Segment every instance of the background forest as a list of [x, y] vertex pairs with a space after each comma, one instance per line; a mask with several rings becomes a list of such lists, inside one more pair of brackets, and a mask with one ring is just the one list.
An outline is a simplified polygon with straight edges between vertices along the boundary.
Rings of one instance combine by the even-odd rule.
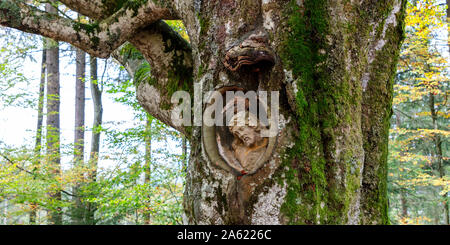
[[[189, 143], [181, 134], [148, 115], [137, 103], [133, 80], [122, 66], [112, 58], [105, 60], [93, 58], [66, 43], [57, 43], [41, 37], [0, 27], [0, 224], [43, 224], [54, 223], [73, 224], [183, 224], [182, 202], [184, 186], [184, 176], [189, 154]], [[416, 0], [408, 2], [405, 35], [397, 68], [389, 144], [389, 165], [388, 182], [390, 223], [395, 224], [449, 224], [449, 214], [450, 168], [448, 152], [449, 122], [448, 95], [449, 75], [449, 32], [447, 3], [437, 0]], [[87, 19], [60, 6], [56, 9], [62, 15], [88, 23]], [[180, 21], [167, 21], [172, 28], [189, 39]], [[129, 57], [137, 54], [131, 45], [124, 44], [120, 52], [127, 52]]]

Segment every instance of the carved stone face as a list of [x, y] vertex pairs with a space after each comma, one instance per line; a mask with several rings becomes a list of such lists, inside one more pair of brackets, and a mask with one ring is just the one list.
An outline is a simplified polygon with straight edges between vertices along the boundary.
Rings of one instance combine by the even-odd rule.
[[[264, 165], [271, 156], [276, 140], [276, 136], [268, 137], [263, 135], [264, 130], [268, 130], [273, 122], [258, 118], [257, 114], [252, 110], [252, 100], [245, 101], [244, 107], [239, 107], [239, 101], [247, 99], [244, 97], [238, 97], [230, 101], [222, 108], [223, 117], [225, 125], [219, 126], [203, 127], [202, 134], [203, 145], [208, 156], [213, 163], [239, 176], [253, 174]], [[267, 106], [258, 98], [253, 103], [258, 103], [259, 112], [263, 109], [267, 114]], [[225, 94], [222, 92], [223, 100], [226, 101]], [[214, 103], [210, 102], [209, 106], [216, 106]], [[227, 118], [231, 115], [231, 118]]]
[[237, 137], [243, 142], [245, 146], [249, 147], [254, 145], [257, 141], [261, 140], [260, 134], [256, 130], [254, 127], [251, 127], [246, 125], [244, 126], [234, 126], [230, 127], [230, 129], [231, 133]]

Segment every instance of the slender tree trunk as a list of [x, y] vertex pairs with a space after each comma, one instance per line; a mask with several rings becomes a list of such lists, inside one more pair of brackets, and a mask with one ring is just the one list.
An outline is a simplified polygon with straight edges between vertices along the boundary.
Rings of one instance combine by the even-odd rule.
[[98, 157], [100, 146], [100, 128], [102, 124], [102, 116], [103, 110], [101, 98], [102, 92], [100, 89], [97, 72], [97, 60], [95, 57], [91, 57], [90, 61], [91, 77], [91, 94], [93, 102], [94, 112], [94, 117], [92, 134], [92, 138], [90, 156], [90, 160], [95, 167], [98, 162]]
[[[85, 118], [85, 83], [86, 57], [85, 52], [77, 48], [76, 51], [76, 73], [75, 96], [75, 118], [74, 141], [74, 167], [80, 179], [84, 179], [84, 171], [79, 168], [83, 168], [84, 156], [84, 140]], [[84, 205], [80, 196], [80, 190], [81, 186], [78, 182], [74, 188], [74, 193], [77, 197], [74, 197], [75, 201], [74, 211], [72, 219], [72, 224], [83, 224], [85, 221], [85, 209]]]
[[[437, 158], [437, 167], [438, 173], [440, 178], [443, 178], [445, 175], [445, 170], [443, 164], [442, 143], [441, 138], [440, 136], [436, 134], [433, 138], [433, 139], [435, 146], [435, 154]], [[437, 119], [438, 116], [435, 107], [435, 99], [434, 95], [430, 92], [429, 108], [430, 108], [433, 126], [433, 129], [438, 130]], [[446, 225], [449, 225], [449, 211], [448, 194], [446, 193], [441, 197], [443, 198], [444, 216], [444, 221]]]
[[[399, 191], [400, 193], [401, 211], [401, 216], [402, 218], [406, 218], [408, 217], [408, 213], [407, 194], [404, 188], [402, 187], [401, 186]], [[396, 123], [397, 128], [401, 128], [401, 117], [399, 112], [397, 111], [395, 111]], [[399, 154], [403, 155], [403, 151]]]
[[35, 153], [39, 156], [41, 151], [42, 143], [41, 144], [42, 138], [42, 130], [44, 111], [43, 112], [44, 106], [45, 87], [46, 75], [46, 56], [47, 56], [45, 39], [43, 39], [42, 61], [41, 62], [41, 75], [39, 89], [38, 111], [38, 114], [36, 130], [35, 148]]
[[[151, 177], [151, 173], [152, 147], [151, 149], [152, 137], [151, 132], [153, 118], [151, 116], [147, 115], [146, 126], [145, 147], [145, 163], [144, 170], [145, 176], [144, 180], [147, 185], [151, 184], [150, 183]], [[147, 210], [144, 213], [144, 224], [151, 224], [151, 212]], [[150, 195], [146, 198], [148, 198], [148, 204], [147, 208], [151, 208], [151, 197]]]
[[401, 208], [402, 214], [401, 212], [401, 217], [406, 218], [408, 217], [408, 206], [407, 201], [404, 190], [401, 190], [400, 192], [401, 204]]
[[[450, 23], [450, 7], [449, 9], [450, 5], [450, 0], [448, 0], [446, 1], [447, 7], [446, 13], [447, 19], [447, 23]], [[448, 39], [450, 36], [449, 34]]]
[[[49, 158], [48, 162], [50, 171], [54, 178], [59, 179], [61, 173], [60, 158], [60, 91], [59, 68], [59, 43], [48, 38], [49, 47], [47, 51], [47, 120], [47, 153]], [[58, 204], [54, 209], [49, 211], [49, 220], [51, 224], [59, 225], [62, 224], [62, 209]], [[60, 185], [57, 188], [51, 191], [50, 196], [56, 203], [60, 202], [62, 197], [60, 189]], [[57, 13], [57, 10], [51, 5], [47, 3], [46, 6], [46, 12]]]
[[[35, 167], [33, 168], [33, 172], [36, 172], [39, 164], [41, 149], [42, 145], [41, 140], [42, 142], [42, 131], [44, 102], [45, 91], [46, 71], [46, 47], [45, 38], [43, 38], [43, 45], [41, 65], [41, 73], [39, 89], [38, 110], [38, 114], [36, 130], [35, 148], [34, 149], [36, 157]], [[29, 220], [29, 224], [36, 224], [37, 214], [38, 208], [36, 203], [32, 202], [30, 205], [31, 209]]]
[[[445, 202], [446, 212], [445, 210], [446, 216], [446, 220], [445, 220], [447, 225], [450, 224], [450, 219], [449, 215], [450, 212], [449, 207], [450, 209], [449, 198], [449, 193], [446, 193], [444, 198]], [[450, 0], [448, 0], [446, 1], [447, 5], [447, 9], [446, 13], [447, 21], [447, 29], [450, 24]], [[447, 38], [448, 42], [446, 43], [450, 44], [450, 33], [447, 32]], [[445, 174], [445, 170], [443, 166], [442, 167], [442, 173], [440, 173], [443, 177]], [[441, 158], [442, 156], [442, 148], [441, 149]], [[443, 147], [441, 145], [439, 146]], [[449, 47], [450, 49], [450, 46]]]
[[187, 149], [187, 140], [186, 136], [182, 135], [182, 156], [183, 154], [182, 163], [182, 171], [185, 172], [187, 171], [188, 160]]
[[[94, 182], [96, 181], [98, 162], [99, 153], [100, 145], [100, 136], [101, 132], [100, 130], [102, 123], [102, 116], [103, 110], [101, 96], [102, 91], [99, 86], [98, 75], [98, 71], [97, 58], [90, 56], [90, 71], [91, 77], [90, 82], [91, 94], [93, 103], [94, 111], [94, 117], [92, 129], [92, 137], [89, 162], [90, 166], [89, 168], [91, 172], [88, 177], [90, 181]], [[87, 221], [88, 224], [95, 224], [95, 219], [94, 215], [96, 210], [95, 204], [89, 202], [88, 206]]]

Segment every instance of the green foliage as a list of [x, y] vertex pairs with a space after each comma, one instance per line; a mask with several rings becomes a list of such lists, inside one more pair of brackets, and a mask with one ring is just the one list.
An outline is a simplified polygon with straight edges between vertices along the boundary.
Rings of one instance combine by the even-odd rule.
[[[101, 151], [98, 157], [100, 166], [96, 168], [91, 161], [75, 162], [64, 160], [73, 158], [73, 144], [61, 144], [61, 155], [63, 162], [60, 176], [55, 176], [49, 163], [52, 155], [41, 154], [28, 144], [22, 147], [0, 144], [0, 203], [9, 205], [6, 212], [2, 209], [0, 216], [6, 218], [9, 224], [27, 224], [29, 214], [34, 207], [38, 212], [37, 224], [48, 224], [46, 211], [62, 207], [64, 224], [71, 224], [73, 218], [84, 214], [74, 207], [74, 201], [77, 196], [87, 209], [95, 211], [92, 220], [85, 219], [86, 224], [171, 224], [181, 224], [183, 183], [185, 173], [182, 169], [186, 158], [183, 154], [166, 149], [166, 145], [180, 148], [181, 136], [176, 132], [150, 116], [140, 107], [136, 99], [134, 83], [127, 79], [114, 79], [109, 74], [100, 82], [106, 93], [102, 98], [112, 98], [116, 104], [121, 104], [134, 114], [133, 122], [115, 121], [104, 122], [100, 127], [91, 129], [102, 133]], [[47, 194], [62, 191], [62, 200], [53, 199]], [[149, 156], [145, 146], [151, 139], [151, 155]], [[120, 72], [117, 67], [111, 67], [106, 74]], [[3, 67], [13, 64], [17, 60], [12, 58]], [[18, 72], [11, 70], [9, 76], [18, 76]], [[130, 47], [127, 54], [134, 55], [134, 50]], [[79, 189], [73, 192], [76, 185]], [[20, 81], [16, 77], [14, 82]]]
[[0, 107], [17, 106], [27, 108], [34, 107], [38, 99], [33, 92], [27, 90], [28, 87], [32, 86], [32, 80], [28, 79], [24, 74], [25, 70], [23, 64], [28, 59], [32, 59], [32, 56], [30, 56], [29, 51], [35, 48], [36, 38], [30, 35], [21, 35], [14, 31], [8, 30], [0, 29], [0, 36], [4, 36], [0, 42], [0, 82]]

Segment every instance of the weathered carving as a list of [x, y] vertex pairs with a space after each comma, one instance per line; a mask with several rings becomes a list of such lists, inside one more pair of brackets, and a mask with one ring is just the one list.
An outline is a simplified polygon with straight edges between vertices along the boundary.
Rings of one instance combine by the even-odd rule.
[[224, 66], [229, 70], [234, 72], [239, 70], [244, 66], [254, 66], [253, 72], [254, 71], [258, 72], [260, 68], [265, 67], [271, 68], [275, 64], [274, 55], [272, 51], [268, 48], [267, 42], [267, 38], [266, 34], [260, 33], [251, 35], [246, 39], [239, 45], [234, 47], [227, 51], [226, 56], [224, 62]]
[[[261, 121], [255, 113], [249, 110], [250, 106], [250, 101], [246, 98], [238, 96], [226, 103], [221, 112], [225, 121], [224, 126], [214, 126], [210, 127], [204, 126], [203, 131], [203, 141], [207, 154], [211, 161], [220, 167], [239, 176], [238, 179], [243, 175], [255, 173], [270, 157], [275, 143], [276, 137], [266, 137], [262, 134], [263, 130], [267, 130], [270, 124], [267, 118], [267, 106], [258, 99], [256, 100], [259, 105], [259, 110], [265, 110], [265, 123]], [[237, 106], [239, 101], [243, 101], [244, 107]], [[226, 115], [231, 113], [232, 115], [228, 120]]]

